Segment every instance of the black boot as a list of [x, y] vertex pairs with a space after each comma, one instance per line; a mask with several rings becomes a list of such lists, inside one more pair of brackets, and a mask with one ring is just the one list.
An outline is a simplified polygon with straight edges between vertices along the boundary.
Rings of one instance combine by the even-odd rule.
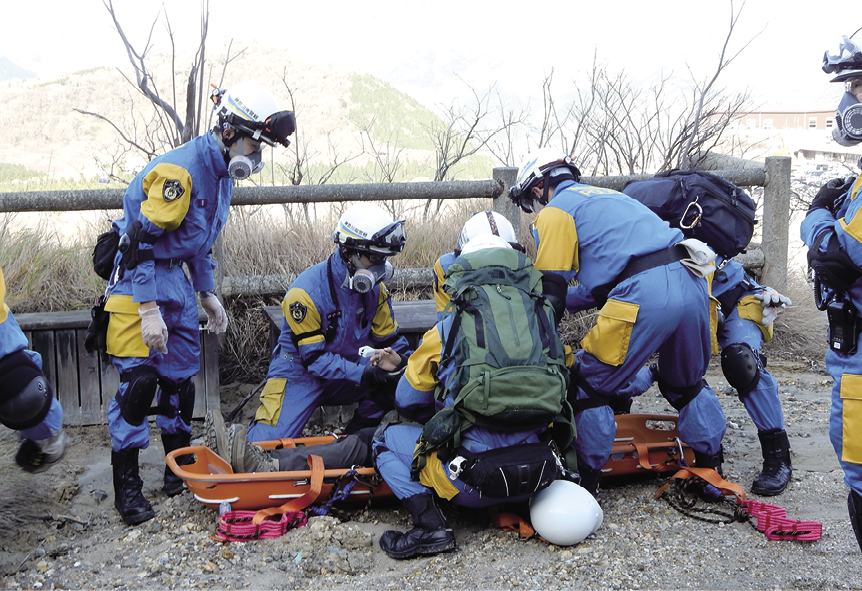
[[784, 430], [779, 429], [759, 432], [758, 436], [760, 440], [764, 462], [762, 471], [755, 479], [751, 488], [751, 492], [765, 496], [772, 496], [780, 494], [786, 489], [792, 474], [792, 469], [788, 436]]
[[[721, 477], [722, 473], [723, 450], [720, 449], [719, 454], [711, 455], [693, 450], [695, 458], [695, 467], [702, 468], [713, 468]], [[717, 502], [723, 497], [722, 493], [714, 486], [703, 481], [698, 481], [704, 484], [695, 483], [690, 486], [689, 490], [696, 493], [702, 500], [709, 502]]]
[[414, 528], [406, 533], [391, 530], [384, 532], [379, 541], [381, 549], [390, 557], [396, 559], [404, 559], [422, 555], [431, 555], [454, 550], [456, 546], [454, 533], [448, 526], [442, 513], [435, 503], [434, 495], [422, 493], [401, 500], [413, 517]]
[[601, 470], [595, 470], [588, 466], [584, 461], [579, 458], [578, 461], [578, 468], [580, 476], [580, 486], [589, 492], [596, 500], [600, 499], [599, 484], [601, 474]]
[[139, 448], [132, 448], [119, 451], [112, 451], [113, 478], [115, 497], [115, 507], [121, 515], [124, 522], [129, 525], [135, 525], [151, 519], [155, 516], [153, 508], [143, 495], [142, 490], [143, 483], [139, 475], [138, 460]]
[[[162, 433], [162, 441], [165, 455], [177, 449], [190, 446], [191, 434], [184, 432], [172, 434]], [[163, 490], [167, 496], [171, 497], [181, 493], [184, 488], [184, 480], [177, 475], [165, 464], [164, 485]], [[191, 463], [195, 458], [191, 455], [184, 455], [177, 458], [177, 464], [181, 466]]]
[[862, 497], [858, 493], [851, 489], [851, 490], [848, 496], [848, 508], [852, 527], [858, 543], [862, 550]]

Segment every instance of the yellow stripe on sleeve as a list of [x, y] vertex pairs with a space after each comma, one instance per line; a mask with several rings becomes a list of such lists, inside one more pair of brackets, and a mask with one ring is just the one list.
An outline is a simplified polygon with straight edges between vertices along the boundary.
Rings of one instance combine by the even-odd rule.
[[561, 209], [554, 207], [545, 207], [536, 218], [535, 224], [539, 237], [539, 246], [535, 266], [538, 270], [567, 272], [573, 270], [577, 272], [579, 268], [578, 247], [578, 237], [573, 217]]
[[7, 318], [9, 309], [5, 302], [5, 296], [6, 292], [5, 283], [3, 276], [2, 268], [0, 268], [0, 324], [4, 323]]
[[424, 392], [428, 392], [434, 390], [438, 382], [437, 375], [442, 349], [442, 343], [436, 325], [425, 333], [419, 346], [409, 358], [405, 374], [409, 384], [415, 389]]
[[377, 310], [372, 322], [372, 334], [377, 337], [385, 337], [394, 333], [398, 329], [397, 321], [393, 318], [388, 302], [390, 295], [387, 288], [381, 282]]

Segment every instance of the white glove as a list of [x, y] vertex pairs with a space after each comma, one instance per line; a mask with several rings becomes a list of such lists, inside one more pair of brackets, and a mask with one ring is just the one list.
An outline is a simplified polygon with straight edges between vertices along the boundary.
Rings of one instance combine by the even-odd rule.
[[168, 331], [161, 314], [158, 305], [153, 308], [147, 309], [139, 309], [139, 314], [141, 318], [141, 331], [144, 343], [148, 348], [153, 349], [157, 352], [163, 354], [168, 354], [167, 344], [168, 336]]
[[201, 304], [207, 315], [208, 321], [205, 327], [208, 331], [216, 333], [225, 333], [228, 321], [225, 311], [218, 298], [210, 292], [200, 292]]
[[770, 326], [778, 315], [779, 308], [786, 308], [787, 305], [791, 305], [792, 301], [787, 297], [779, 293], [771, 287], [765, 287], [761, 293], [754, 296], [761, 301], [763, 312], [762, 326], [766, 327]]

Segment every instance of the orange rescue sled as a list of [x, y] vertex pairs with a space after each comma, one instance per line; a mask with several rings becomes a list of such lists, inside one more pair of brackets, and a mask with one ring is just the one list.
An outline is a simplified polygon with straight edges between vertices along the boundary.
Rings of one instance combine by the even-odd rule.
[[[198, 501], [216, 510], [222, 502], [229, 502], [232, 510], [257, 510], [281, 506], [292, 500], [311, 494], [317, 497], [310, 502], [324, 502], [329, 499], [334, 487], [350, 469], [322, 469], [322, 485], [317, 495], [312, 489], [313, 477], [320, 477], [311, 470], [282, 472], [254, 473], [234, 473], [229, 463], [208, 447], [194, 446], [175, 450], [166, 455], [166, 463], [174, 473], [185, 481], [186, 485]], [[371, 498], [392, 500], [395, 496], [373, 467], [355, 467], [357, 482], [346, 499], [338, 502], [336, 506], [362, 506]], [[309, 446], [335, 441], [335, 435], [303, 438], [275, 440], [255, 443], [265, 448]], [[193, 455], [195, 461], [182, 465], [177, 464], [177, 457]]]
[[622, 414], [615, 416], [617, 430], [609, 459], [602, 471], [602, 478], [677, 471], [683, 466], [680, 462], [681, 457], [689, 467], [694, 465], [694, 452], [688, 445], [680, 441], [677, 429], [678, 415], [642, 414]]

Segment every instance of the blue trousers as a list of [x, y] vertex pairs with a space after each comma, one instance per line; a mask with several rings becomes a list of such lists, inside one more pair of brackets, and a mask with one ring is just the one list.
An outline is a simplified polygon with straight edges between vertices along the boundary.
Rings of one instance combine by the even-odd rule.
[[[158, 265], [156, 271], [158, 280], [157, 301], [164, 321], [168, 329], [167, 354], [160, 354], [151, 349], [149, 357], [132, 357], [112, 356], [112, 362], [122, 376], [134, 368], [143, 366], [151, 368], [162, 378], [175, 383], [190, 379], [198, 373], [200, 368], [200, 347], [199, 322], [196, 295], [181, 266], [169, 268]], [[121, 415], [116, 396], [109, 401], [107, 416], [114, 451], [132, 448], [147, 448], [149, 444], [149, 425], [147, 420], [139, 426], [130, 425]], [[156, 415], [156, 424], [164, 434], [191, 433], [191, 428], [178, 414], [179, 398], [175, 393], [167, 400], [161, 400], [174, 411], [171, 416]], [[126, 396], [130, 383], [120, 381], [117, 397]], [[127, 330], [140, 332], [140, 319], [136, 323], [132, 323]], [[152, 404], [159, 401], [160, 391]]]
[[[644, 365], [654, 353], [659, 353], [659, 377], [666, 385], [664, 394], [672, 404], [684, 398], [686, 389], [698, 384], [706, 372], [711, 353], [707, 285], [705, 280], [696, 278], [678, 262], [645, 271], [619, 284], [609, 293], [609, 300], [638, 305], [635, 321], [619, 316], [600, 316], [598, 325], [592, 329], [600, 338], [591, 342], [619, 341], [620, 360], [613, 363], [604, 361], [586, 346], [579, 365], [579, 376], [593, 389], [602, 395], [630, 397], [637, 393], [633, 385]], [[710, 388], [705, 386], [680, 412], [678, 423], [680, 437], [696, 451], [711, 455], [718, 454], [727, 423], [719, 402]], [[576, 412], [575, 418], [578, 436], [575, 445], [579, 458], [595, 470], [600, 470], [608, 461], [616, 430], [612, 410], [605, 405]], [[577, 400], [587, 401], [591, 399], [584, 388], [578, 387]]]
[[831, 402], [829, 434], [831, 442], [844, 473], [845, 484], [862, 496], [862, 350], [850, 355], [835, 352], [830, 349], [825, 358], [827, 369], [834, 380]]

